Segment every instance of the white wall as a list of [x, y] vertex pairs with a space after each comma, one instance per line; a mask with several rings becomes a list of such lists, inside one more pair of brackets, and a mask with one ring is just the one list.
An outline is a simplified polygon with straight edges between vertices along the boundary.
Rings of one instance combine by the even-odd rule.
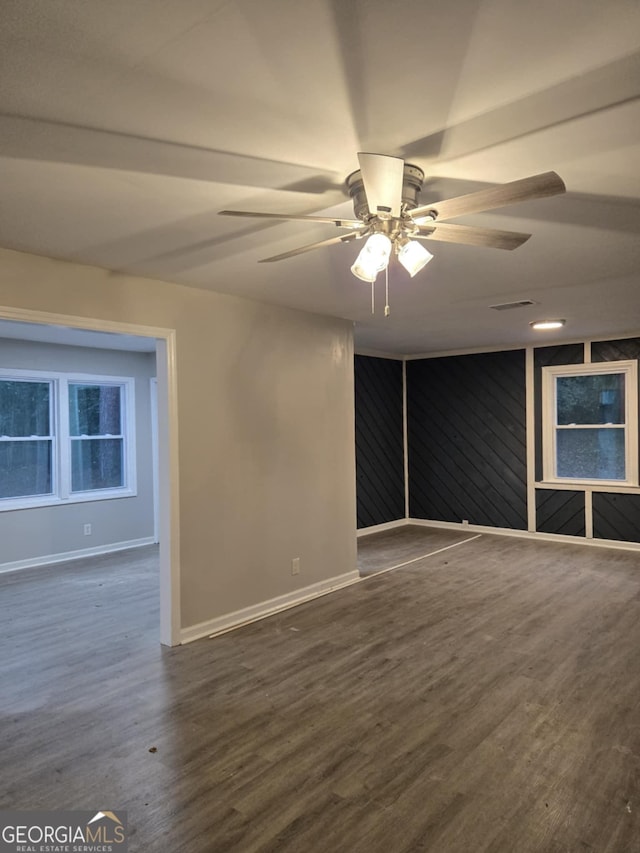
[[[76, 503], [0, 512], [0, 570], [7, 564], [51, 558], [89, 548], [106, 548], [122, 543], [132, 543], [153, 538], [153, 487], [151, 445], [150, 380], [155, 374], [155, 354], [119, 352], [103, 349], [56, 345], [0, 338], [0, 367], [67, 372], [78, 372], [110, 376], [132, 376], [135, 380], [137, 496], [128, 498]], [[84, 535], [84, 523], [92, 523], [92, 533], [90, 537]]]
[[[165, 328], [176, 329], [179, 434], [181, 587], [182, 627], [192, 626], [355, 570], [356, 566], [353, 358], [352, 328], [350, 323], [173, 284], [117, 274], [98, 269], [0, 249], [0, 305]], [[301, 557], [301, 575], [291, 577], [291, 558]]]

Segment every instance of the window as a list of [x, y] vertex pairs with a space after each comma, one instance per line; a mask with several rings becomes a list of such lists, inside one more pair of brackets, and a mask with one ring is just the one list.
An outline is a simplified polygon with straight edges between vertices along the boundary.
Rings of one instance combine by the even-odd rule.
[[123, 453], [124, 441], [122, 418], [122, 385], [92, 385], [69, 383], [68, 389], [70, 446], [71, 450], [71, 492], [91, 491], [97, 489], [120, 488], [124, 485]]
[[78, 501], [130, 496], [136, 494], [133, 412], [134, 379], [0, 370], [0, 510]]
[[543, 367], [542, 376], [543, 402], [543, 464], [545, 481], [592, 485], [638, 486], [638, 472], [637, 361], [625, 361], [571, 366]]
[[52, 383], [48, 381], [8, 380], [0, 378], [0, 499], [52, 494], [52, 448], [53, 444], [52, 425]]

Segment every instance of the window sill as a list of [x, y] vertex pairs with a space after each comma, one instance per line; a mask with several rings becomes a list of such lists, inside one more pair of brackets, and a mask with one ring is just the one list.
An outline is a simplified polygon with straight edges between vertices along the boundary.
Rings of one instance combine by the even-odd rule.
[[587, 483], [583, 481], [570, 482], [564, 481], [535, 481], [535, 488], [543, 490], [561, 490], [597, 493], [617, 493], [640, 494], [640, 487], [635, 485], [621, 484]]
[[0, 512], [11, 511], [18, 511], [38, 508], [57, 507], [72, 504], [136, 497], [138, 491], [134, 489], [111, 489], [98, 492], [77, 493], [67, 498], [61, 498], [51, 495], [20, 499], [0, 499]]

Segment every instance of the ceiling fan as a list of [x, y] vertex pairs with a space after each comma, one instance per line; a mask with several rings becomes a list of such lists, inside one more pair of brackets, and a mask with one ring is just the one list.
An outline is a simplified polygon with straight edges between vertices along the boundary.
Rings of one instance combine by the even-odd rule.
[[449, 223], [451, 219], [516, 203], [563, 193], [566, 189], [563, 180], [553, 171], [540, 174], [454, 198], [422, 205], [418, 201], [425, 173], [417, 166], [393, 156], [360, 152], [357, 156], [360, 169], [347, 176], [346, 185], [354, 204], [355, 219], [232, 210], [220, 210], [220, 215], [329, 223], [348, 231], [344, 234], [263, 259], [259, 262], [279, 261], [322, 247], [368, 237], [351, 270], [355, 276], [367, 282], [374, 282], [378, 272], [387, 268], [393, 251], [400, 262], [412, 277], [433, 257], [418, 240], [433, 240], [502, 249], [513, 250], [530, 238], [530, 234]]

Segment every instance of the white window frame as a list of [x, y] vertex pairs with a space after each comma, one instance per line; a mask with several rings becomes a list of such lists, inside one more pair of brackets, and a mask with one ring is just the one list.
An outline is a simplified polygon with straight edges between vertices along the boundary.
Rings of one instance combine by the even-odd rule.
[[[131, 377], [120, 377], [109, 375], [70, 373], [17, 369], [0, 368], [0, 379], [8, 380], [49, 382], [51, 386], [51, 398], [50, 405], [51, 415], [50, 434], [52, 441], [52, 452], [51, 493], [46, 495], [0, 498], [0, 512], [21, 509], [131, 497], [137, 496], [137, 486], [135, 430], [135, 379]], [[109, 386], [121, 387], [121, 412], [123, 448], [123, 487], [76, 492], [71, 489], [71, 438], [69, 429], [68, 388], [70, 384]]]
[[[543, 483], [563, 485], [586, 486], [595, 491], [609, 491], [612, 487], [623, 488], [637, 488], [639, 484], [638, 477], [638, 375], [637, 360], [604, 362], [575, 365], [555, 365], [542, 368], [542, 431], [543, 453]], [[608, 375], [619, 374], [624, 375], [625, 393], [625, 425], [601, 424], [588, 424], [566, 425], [570, 429], [584, 429], [603, 428], [624, 429], [625, 439], [625, 470], [626, 478], [612, 480], [560, 477], [556, 476], [557, 449], [556, 438], [558, 429], [563, 427], [557, 425], [557, 402], [556, 395], [557, 379], [561, 378], [588, 375]]]

